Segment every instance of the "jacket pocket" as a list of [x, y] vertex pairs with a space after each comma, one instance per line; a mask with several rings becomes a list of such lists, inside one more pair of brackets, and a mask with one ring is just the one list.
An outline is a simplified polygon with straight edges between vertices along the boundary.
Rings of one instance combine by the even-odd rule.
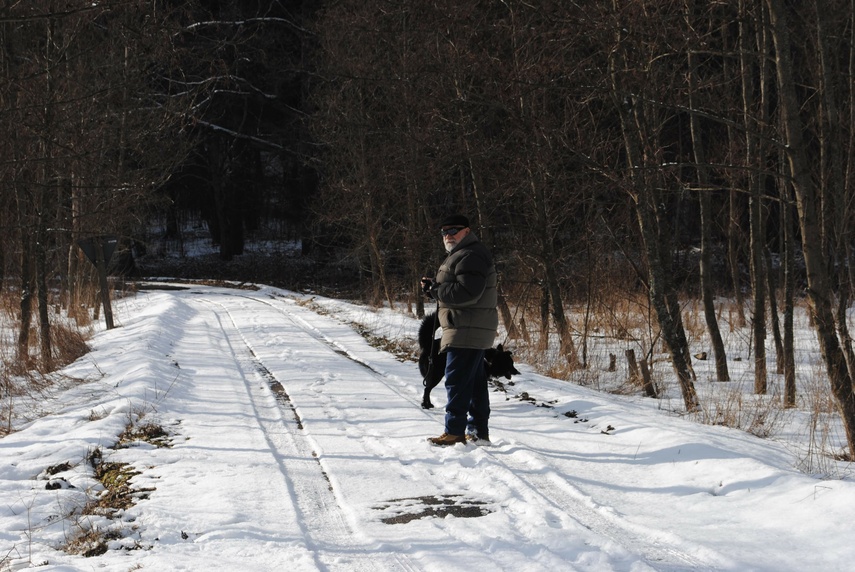
[[450, 310], [447, 314], [447, 318], [448, 326], [451, 328], [456, 328], [457, 326], [457, 317], [455, 312]]

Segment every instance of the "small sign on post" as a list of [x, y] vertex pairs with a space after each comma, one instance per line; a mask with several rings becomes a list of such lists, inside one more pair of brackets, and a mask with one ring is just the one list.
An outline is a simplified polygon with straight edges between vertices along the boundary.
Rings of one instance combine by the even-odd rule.
[[105, 264], [109, 264], [118, 242], [117, 237], [108, 235], [103, 236], [92, 237], [78, 240], [78, 244], [85, 255], [93, 264], [97, 266], [97, 247], [100, 245], [103, 250], [103, 256]]
[[100, 294], [104, 312], [106, 327], [108, 330], [114, 328], [113, 318], [107, 278], [107, 266], [116, 248], [118, 240], [116, 236], [102, 235], [78, 240], [77, 243], [86, 256], [96, 267], [99, 279]]

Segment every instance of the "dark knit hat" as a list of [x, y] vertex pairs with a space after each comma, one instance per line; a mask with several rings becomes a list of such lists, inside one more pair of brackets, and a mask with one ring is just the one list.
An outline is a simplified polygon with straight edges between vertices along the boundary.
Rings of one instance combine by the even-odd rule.
[[457, 214], [456, 214], [445, 217], [440, 224], [441, 227], [451, 226], [460, 227], [469, 227], [469, 221], [467, 217], [463, 215]]

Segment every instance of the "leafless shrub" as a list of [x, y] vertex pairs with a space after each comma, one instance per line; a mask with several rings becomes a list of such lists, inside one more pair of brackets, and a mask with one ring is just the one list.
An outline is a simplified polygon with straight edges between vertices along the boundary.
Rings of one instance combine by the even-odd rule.
[[839, 451], [835, 451], [836, 444], [841, 442], [838, 428], [837, 411], [822, 372], [823, 366], [817, 363], [814, 367], [817, 371], [806, 379], [799, 400], [807, 414], [803, 428], [804, 434], [800, 442], [806, 443], [805, 447], [797, 452], [799, 469], [806, 473], [833, 478], [838, 478], [840, 469], [837, 461], [842, 460]]
[[689, 347], [693, 347], [699, 340], [704, 339], [707, 333], [707, 326], [704, 319], [703, 309], [699, 299], [692, 299], [687, 301], [683, 309], [683, 322], [689, 344]]
[[51, 361], [54, 367], [59, 368], [72, 363], [90, 351], [86, 343], [89, 333], [82, 330], [69, 324], [61, 323], [56, 323], [51, 329], [52, 346], [54, 355]]
[[18, 310], [13, 302], [17, 297], [13, 291], [0, 292], [0, 435], [12, 432], [13, 408], [18, 398], [37, 398], [63, 378], [55, 372], [78, 359], [89, 351], [86, 341], [91, 334], [87, 320], [69, 320], [58, 308], [52, 308], [50, 333], [51, 339], [51, 359], [44, 359], [38, 353], [38, 326], [31, 328], [24, 356], [20, 355], [17, 340], [18, 335], [17, 328]]
[[648, 304], [646, 298], [638, 293], [622, 291], [616, 288], [609, 288], [599, 291], [599, 302], [595, 307], [590, 321], [594, 332], [601, 332], [605, 335], [618, 340], [631, 341], [638, 341], [640, 335], [650, 330], [650, 318], [647, 310]]

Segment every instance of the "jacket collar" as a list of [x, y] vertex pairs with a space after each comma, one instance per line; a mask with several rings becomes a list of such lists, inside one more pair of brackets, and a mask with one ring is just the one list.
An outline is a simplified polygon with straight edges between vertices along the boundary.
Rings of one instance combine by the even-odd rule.
[[449, 255], [478, 241], [478, 238], [470, 228], [470, 232], [448, 253]]

